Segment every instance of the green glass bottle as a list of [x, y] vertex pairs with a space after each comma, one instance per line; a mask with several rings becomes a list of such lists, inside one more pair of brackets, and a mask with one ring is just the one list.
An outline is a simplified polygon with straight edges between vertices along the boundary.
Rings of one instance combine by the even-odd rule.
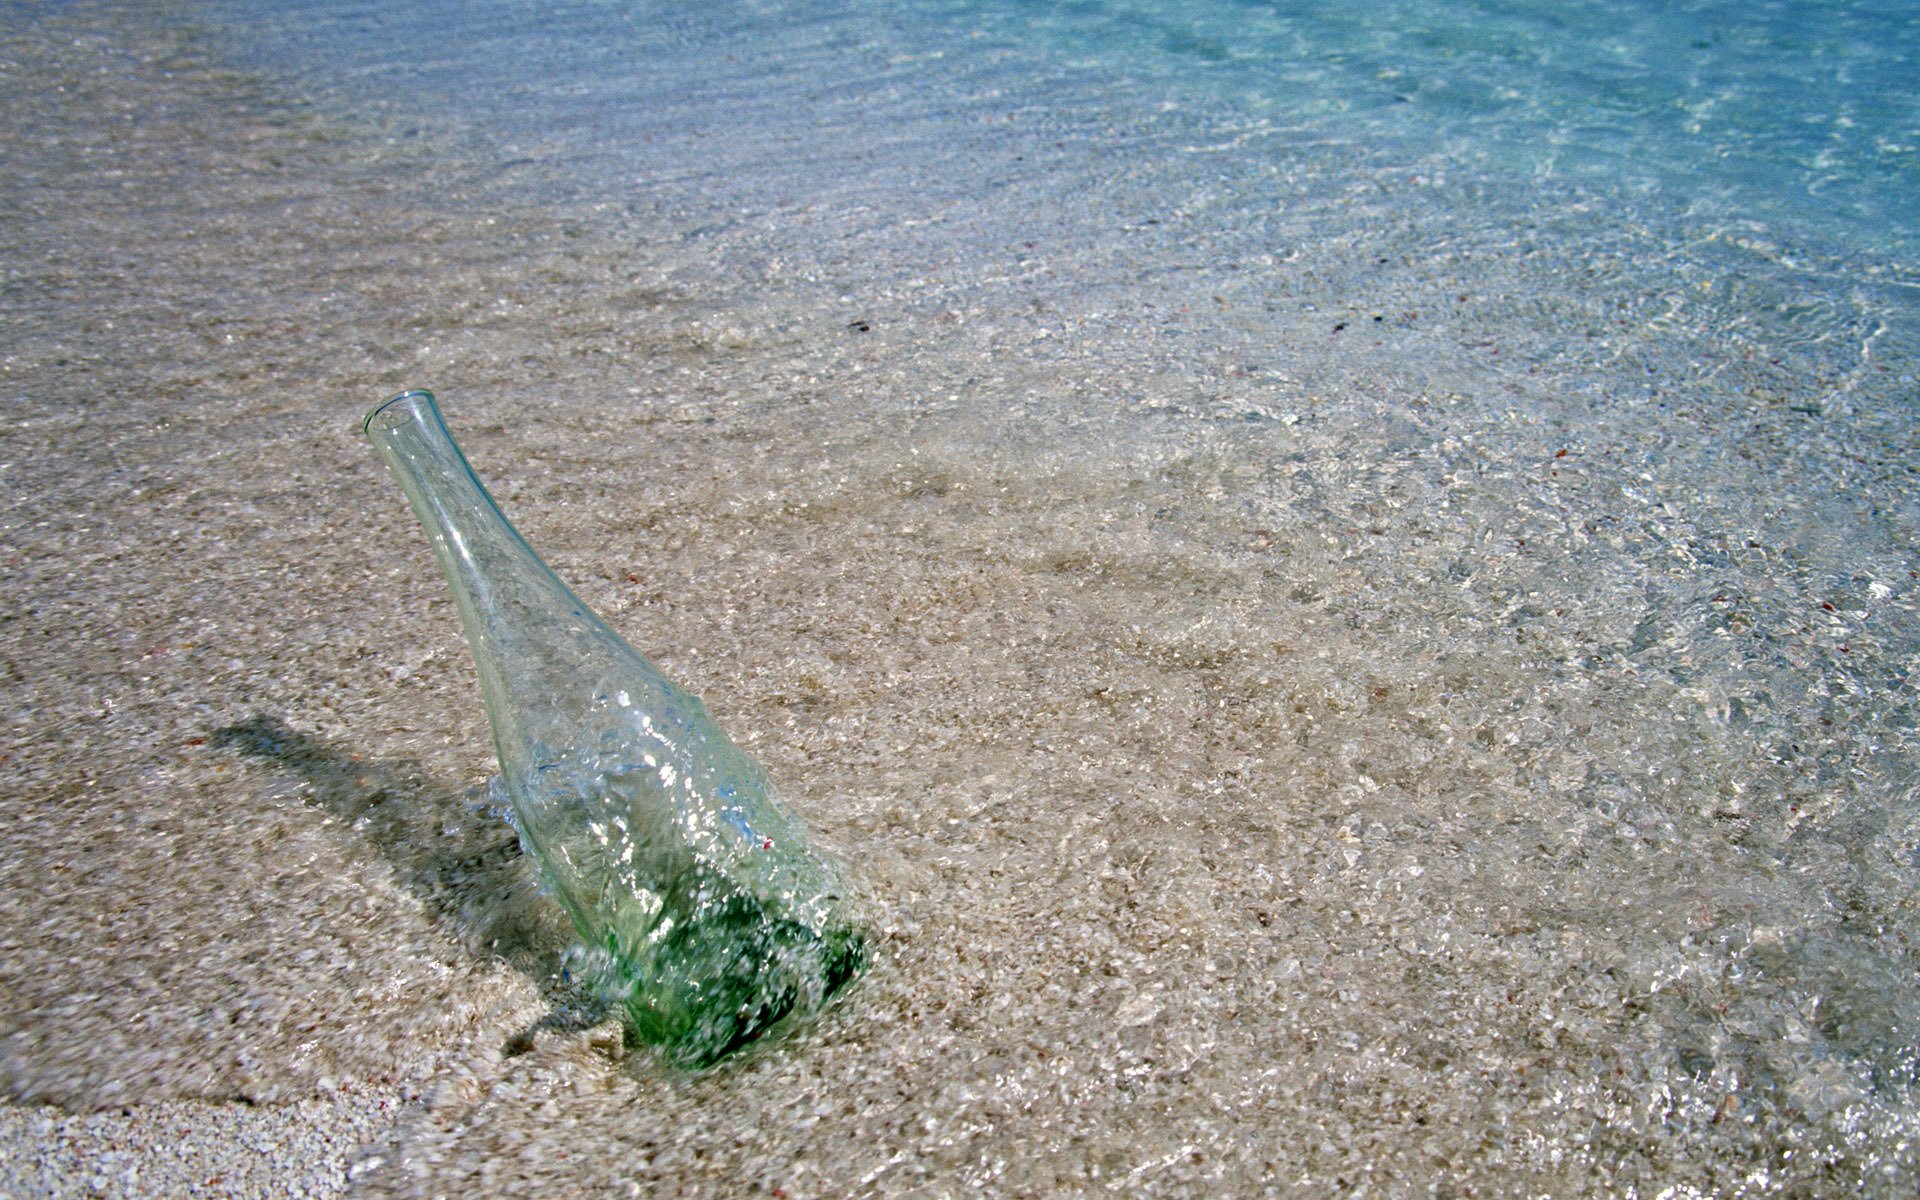
[[604, 953], [613, 986], [632, 1033], [684, 1068], [706, 1068], [784, 1019], [814, 1013], [849, 982], [865, 964], [868, 936], [854, 915], [838, 867], [816, 852], [764, 773], [712, 720], [698, 699], [670, 681], [597, 616], [555, 575], [506, 520], [461, 453], [428, 391], [408, 391], [371, 410], [363, 423], [427, 531], [456, 598], [492, 725], [500, 775], [523, 847], [589, 947]]

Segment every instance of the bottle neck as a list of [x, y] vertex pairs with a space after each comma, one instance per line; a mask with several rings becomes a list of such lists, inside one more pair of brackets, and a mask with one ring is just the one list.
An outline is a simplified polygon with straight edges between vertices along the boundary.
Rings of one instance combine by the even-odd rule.
[[[549, 591], [566, 592], [565, 585], [544, 568], [535, 553], [507, 520], [461, 452], [429, 391], [409, 391], [387, 401], [366, 416], [364, 427], [401, 486], [428, 535], [441, 569], [455, 592], [470, 635], [487, 624], [486, 615], [498, 608], [496, 592], [505, 584], [547, 583]], [[527, 579], [529, 565], [537, 565], [546, 580]]]
[[528, 699], [567, 686], [567, 675], [620, 641], [547, 566], [508, 521], [467, 462], [428, 391], [409, 391], [385, 402], [366, 417], [364, 427], [404, 491], [428, 535], [436, 557], [457, 602], [503, 761], [529, 739], [544, 739], [537, 715], [543, 708]]

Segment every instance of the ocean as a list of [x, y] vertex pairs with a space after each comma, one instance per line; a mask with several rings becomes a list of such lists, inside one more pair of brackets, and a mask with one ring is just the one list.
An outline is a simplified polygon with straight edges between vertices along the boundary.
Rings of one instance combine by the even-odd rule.
[[[334, 173], [293, 186], [279, 159], [202, 200], [268, 240], [245, 272], [211, 267], [279, 341], [230, 350], [312, 430], [408, 387], [431, 387], [510, 517], [633, 643], [696, 691], [863, 877], [884, 935], [874, 973], [821, 1023], [690, 1081], [555, 1019], [538, 1038], [434, 1032], [459, 1096], [413, 1110], [359, 1183], [371, 1194], [1176, 1195], [1908, 1195], [1920, 1180], [1920, 547], [1920, 10], [1812, 0], [1254, 2], [262, 3], [214, 0], [168, 8], [199, 56]], [[485, 776], [487, 744], [453, 619], [397, 495], [370, 473], [327, 493], [374, 523], [328, 536], [330, 571], [366, 578], [328, 619], [327, 686], [256, 687], [216, 710], [273, 716], [458, 791]], [[566, 1011], [557, 958], [474, 949], [491, 900], [463, 894], [435, 919], [496, 986]], [[415, 1021], [396, 997], [365, 1019]]]

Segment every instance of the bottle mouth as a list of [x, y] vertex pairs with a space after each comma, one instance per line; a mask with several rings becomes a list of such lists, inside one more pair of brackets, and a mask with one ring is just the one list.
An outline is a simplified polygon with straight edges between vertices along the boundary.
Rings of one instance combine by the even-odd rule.
[[423, 400], [430, 409], [434, 406], [434, 398], [431, 392], [423, 389], [411, 389], [402, 392], [384, 401], [369, 411], [363, 420], [363, 431], [370, 434], [388, 431], [406, 423], [411, 419], [412, 401]]

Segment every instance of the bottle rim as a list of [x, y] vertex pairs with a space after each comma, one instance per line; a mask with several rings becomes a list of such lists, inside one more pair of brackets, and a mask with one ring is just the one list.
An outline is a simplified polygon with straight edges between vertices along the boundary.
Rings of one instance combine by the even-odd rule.
[[411, 389], [401, 392], [378, 404], [367, 413], [362, 422], [363, 433], [374, 434], [374, 423], [376, 419], [396, 406], [417, 399], [424, 400], [430, 407], [434, 405], [434, 397], [430, 391], [423, 389]]

